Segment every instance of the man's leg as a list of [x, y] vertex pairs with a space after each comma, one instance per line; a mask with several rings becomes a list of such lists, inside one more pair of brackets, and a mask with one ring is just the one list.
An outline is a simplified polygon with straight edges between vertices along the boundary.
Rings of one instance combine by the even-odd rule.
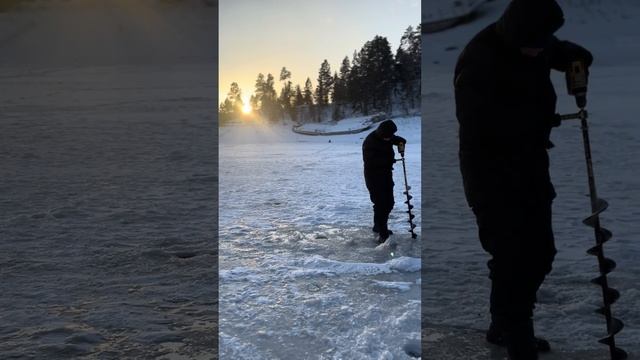
[[521, 204], [502, 204], [491, 208], [474, 209], [478, 223], [480, 238], [483, 248], [491, 254], [492, 258], [489, 262], [490, 276], [492, 280], [491, 299], [492, 331], [496, 332], [504, 330], [512, 359], [537, 359], [537, 345], [533, 336], [533, 324], [531, 320], [537, 292], [545, 277], [550, 272], [555, 250], [551, 225], [551, 204], [525, 207]]
[[390, 233], [387, 226], [389, 215], [394, 205], [393, 190], [393, 183], [391, 174], [377, 174], [365, 177], [367, 187], [369, 191], [370, 197], [373, 204], [374, 216], [374, 222], [373, 231], [380, 234], [380, 240], [385, 241], [388, 237]]
[[369, 190], [370, 199], [373, 205], [373, 226], [372, 230], [375, 232], [380, 232], [380, 227], [379, 223], [380, 219], [379, 210], [377, 204], [379, 200], [379, 193], [378, 189], [379, 187], [377, 184], [375, 174], [365, 174], [365, 182], [368, 192]]
[[383, 241], [387, 239], [391, 233], [388, 227], [388, 221], [391, 210], [392, 211], [394, 204], [393, 188], [394, 186], [391, 175], [382, 179], [380, 186], [378, 197], [378, 207], [379, 217], [378, 221], [379, 231], [380, 236]]

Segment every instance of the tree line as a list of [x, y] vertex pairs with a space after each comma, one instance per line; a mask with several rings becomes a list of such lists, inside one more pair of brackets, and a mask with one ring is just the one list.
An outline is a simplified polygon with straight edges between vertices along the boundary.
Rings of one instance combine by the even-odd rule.
[[[343, 59], [338, 70], [332, 73], [331, 67], [326, 59], [321, 63], [315, 87], [308, 77], [303, 86], [291, 83], [291, 72], [284, 67], [281, 69], [278, 80], [281, 85], [280, 95], [275, 89], [275, 77], [271, 74], [258, 74], [254, 88], [254, 92], [249, 101], [252, 112], [260, 115], [268, 120], [274, 121], [288, 117], [295, 121], [310, 116], [317, 121], [321, 121], [328, 108], [331, 110], [331, 119], [338, 120], [349, 115], [357, 114], [368, 115], [379, 111], [390, 112], [400, 107], [405, 111], [416, 108], [420, 103], [421, 36], [420, 25], [415, 28], [409, 26], [402, 35], [400, 44], [394, 55], [387, 39], [381, 36], [376, 36], [371, 40], [366, 42], [359, 51], [355, 51], [350, 59], [347, 55]], [[234, 81], [225, 100], [220, 104], [219, 117], [221, 122], [241, 117], [244, 105], [241, 90]]]

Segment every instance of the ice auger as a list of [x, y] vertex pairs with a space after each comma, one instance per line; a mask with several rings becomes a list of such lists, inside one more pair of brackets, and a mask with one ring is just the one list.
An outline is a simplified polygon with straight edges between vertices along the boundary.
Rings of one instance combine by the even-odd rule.
[[612, 316], [611, 305], [619, 299], [621, 293], [617, 290], [608, 286], [607, 275], [615, 269], [616, 264], [611, 258], [605, 258], [603, 244], [612, 238], [612, 232], [600, 226], [599, 214], [607, 209], [608, 203], [597, 196], [593, 170], [587, 120], [588, 114], [586, 110], [587, 74], [586, 69], [582, 62], [576, 61], [571, 64], [569, 69], [566, 73], [567, 86], [569, 94], [575, 96], [577, 106], [580, 109], [578, 113], [562, 115], [560, 119], [580, 119], [584, 145], [584, 149], [586, 161], [592, 214], [583, 220], [584, 224], [593, 228], [596, 240], [596, 245], [590, 248], [587, 253], [597, 257], [600, 275], [590, 281], [602, 288], [603, 306], [595, 311], [600, 314], [605, 316], [607, 327], [607, 336], [598, 341], [608, 346], [611, 360], [622, 360], [627, 358], [627, 352], [615, 346], [615, 337], [624, 327], [623, 321]]
[[405, 191], [402, 193], [405, 194], [407, 200], [403, 203], [407, 204], [408, 209], [407, 212], [409, 217], [408, 221], [410, 225], [409, 231], [411, 234], [412, 239], [416, 239], [417, 235], [413, 230], [417, 227], [413, 222], [415, 215], [411, 213], [414, 206], [409, 202], [413, 197], [409, 194], [409, 190], [412, 188], [408, 185], [406, 167], [404, 153], [405, 147], [405, 143], [398, 143], [398, 150], [401, 156], [401, 159], [399, 159], [402, 163], [404, 177]]

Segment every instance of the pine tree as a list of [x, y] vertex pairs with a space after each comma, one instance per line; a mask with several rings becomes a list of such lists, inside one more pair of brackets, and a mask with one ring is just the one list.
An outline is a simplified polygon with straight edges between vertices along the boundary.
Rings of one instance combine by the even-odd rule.
[[262, 115], [263, 107], [263, 99], [265, 91], [265, 79], [263, 74], [259, 73], [256, 80], [255, 85], [254, 95], [252, 97], [251, 103], [254, 110]]
[[304, 104], [304, 98], [300, 85], [296, 85], [295, 89], [294, 106], [296, 106], [296, 107]]
[[318, 83], [316, 87], [316, 102], [320, 107], [327, 105], [329, 102], [330, 95], [332, 84], [332, 78], [330, 66], [326, 58], [322, 63], [319, 72], [318, 79]]
[[348, 86], [350, 67], [350, 62], [348, 57], [345, 57], [342, 61], [339, 74], [338, 73], [336, 77], [334, 74], [334, 81], [333, 102], [339, 104], [344, 104], [349, 102]]
[[275, 87], [274, 79], [273, 75], [269, 73], [264, 83], [262, 97], [262, 107], [263, 113], [268, 120], [275, 120], [280, 117], [281, 112], [280, 107], [277, 100], [277, 95], [274, 85]]
[[398, 94], [401, 98], [406, 111], [410, 108], [415, 108], [419, 102], [420, 93], [421, 55], [421, 36], [419, 28], [415, 30], [410, 25], [405, 31], [401, 39], [400, 45], [396, 52], [396, 76], [398, 88]]
[[307, 105], [311, 106], [314, 104], [313, 99], [313, 90], [312, 83], [309, 77], [306, 80], [303, 94], [304, 98], [304, 104]]
[[348, 76], [347, 87], [347, 95], [353, 110], [359, 111], [364, 114], [368, 114], [364, 93], [361, 66], [361, 55], [359, 51], [354, 51], [351, 63], [351, 68]]
[[256, 112], [258, 111], [258, 101], [256, 96], [255, 95], [251, 95], [250, 100], [250, 105], [253, 111]]
[[241, 90], [236, 82], [232, 82], [230, 89], [227, 96], [227, 99], [230, 103], [232, 108], [232, 112], [235, 117], [241, 117], [244, 104], [242, 99]]
[[331, 103], [335, 104], [338, 100], [342, 100], [340, 99], [341, 93], [341, 86], [340, 80], [337, 73], [335, 71], [334, 74], [332, 78], [332, 85], [333, 83], [332, 90], [330, 95], [331, 101]]
[[386, 38], [379, 36], [375, 36], [373, 40], [366, 42], [361, 52], [361, 76], [363, 88], [367, 89], [364, 100], [366, 113], [370, 104], [374, 110], [381, 111], [390, 111], [392, 102], [392, 90], [394, 86], [394, 62], [389, 43]]
[[294, 109], [292, 105], [292, 101], [295, 94], [293, 93], [292, 88], [292, 84], [290, 80], [291, 76], [291, 72], [284, 67], [282, 67], [279, 80], [283, 83], [278, 101], [283, 110], [283, 114], [288, 113], [293, 119], [294, 115]]
[[220, 124], [223, 125], [230, 120], [231, 120], [233, 112], [233, 105], [229, 99], [228, 98], [223, 102], [221, 103], [219, 109], [218, 114], [219, 116]]

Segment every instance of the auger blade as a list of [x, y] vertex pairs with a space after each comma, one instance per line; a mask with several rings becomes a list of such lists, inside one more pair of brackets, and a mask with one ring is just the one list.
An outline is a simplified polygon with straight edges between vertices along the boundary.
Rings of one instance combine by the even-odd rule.
[[407, 201], [411, 200], [413, 197], [411, 195], [407, 195]]
[[611, 318], [611, 329], [610, 333], [611, 335], [615, 335], [619, 333], [624, 327], [624, 323], [619, 319], [615, 318]]
[[406, 188], [407, 192], [408, 191], [412, 189], [412, 187], [407, 185]]
[[602, 338], [597, 341], [600, 343], [606, 345], [611, 346], [614, 340], [614, 336], [620, 332], [624, 327], [623, 323], [618, 319], [614, 318], [612, 318], [611, 323], [611, 330], [607, 336]]
[[588, 217], [583, 220], [583, 223], [588, 226], [593, 227], [594, 227], [597, 220], [599, 216], [599, 214], [606, 210], [608, 207], [608, 202], [603, 199], [597, 199], [596, 202], [596, 208], [594, 212]]
[[598, 242], [601, 244], [606, 242], [612, 238], [612, 232], [607, 229], [601, 227], [599, 231], [600, 238], [599, 236]]
[[604, 211], [608, 208], [608, 203], [606, 200], [599, 198], [596, 201], [596, 213], [600, 213]]
[[612, 360], [624, 360], [628, 358], [628, 354], [623, 350], [619, 348], [615, 347], [617, 348], [614, 348], [614, 352], [612, 358]]
[[[410, 204], [407, 204], [408, 206], [409, 211], [406, 212], [410, 212], [410, 210], [414, 208], [414, 206]], [[406, 201], [405, 203], [407, 203]]]
[[410, 214], [409, 217], [409, 222], [411, 222], [415, 217], [415, 215], [414, 214]]
[[411, 235], [412, 239], [416, 239], [417, 238], [417, 234], [416, 234], [412, 232]]
[[410, 224], [411, 230], [412, 232], [413, 230], [414, 229], [418, 226], [415, 224]]
[[582, 221], [584, 225], [586, 225], [591, 227], [595, 227], [596, 218], [597, 219], [599, 218], [599, 214], [597, 212], [596, 214], [592, 214], [592, 215], [586, 218]]
[[595, 285], [604, 286], [604, 282], [606, 279], [605, 275], [601, 275], [589, 281]]
[[615, 261], [609, 258], [604, 258], [602, 263], [600, 269], [601, 274], [605, 275], [610, 273], [611, 272], [615, 269], [617, 265]]
[[[605, 291], [605, 305], [610, 305], [616, 302], [620, 297], [620, 293], [618, 290], [611, 288], [607, 288]], [[615, 319], [616, 320], [620, 322], [621, 323], [619, 320]], [[612, 319], [612, 323], [613, 321], [614, 319]], [[616, 333], [618, 332], [613, 332]]]
[[408, 200], [403, 203], [409, 205], [410, 205], [410, 201]]
[[602, 252], [602, 246], [603, 245], [600, 244], [596, 245], [587, 250], [587, 253], [590, 255], [595, 256], [599, 256]]

